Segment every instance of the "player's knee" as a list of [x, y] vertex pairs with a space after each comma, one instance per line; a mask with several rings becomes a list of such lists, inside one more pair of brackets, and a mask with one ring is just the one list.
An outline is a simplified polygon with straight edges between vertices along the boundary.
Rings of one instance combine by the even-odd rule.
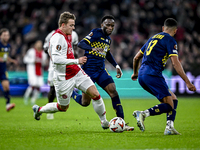
[[113, 90], [112, 90], [109, 94], [111, 98], [118, 96], [118, 92], [115, 90], [117, 89]]
[[69, 107], [69, 105], [65, 106], [61, 105], [59, 105], [59, 110], [65, 112], [66, 112]]

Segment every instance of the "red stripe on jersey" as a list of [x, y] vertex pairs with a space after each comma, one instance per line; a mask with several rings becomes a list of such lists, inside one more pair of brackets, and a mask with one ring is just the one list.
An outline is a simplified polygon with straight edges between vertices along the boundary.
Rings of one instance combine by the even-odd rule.
[[42, 51], [39, 51], [35, 49], [35, 72], [37, 76], [41, 76], [42, 74]]
[[[71, 35], [67, 35], [63, 33], [60, 29], [57, 29], [54, 34], [57, 33], [62, 34], [64, 36], [68, 46], [67, 53], [67, 59], [74, 59], [74, 55], [72, 49], [72, 44], [71, 46], [72, 39]], [[65, 78], [66, 80], [71, 78], [75, 76], [80, 70], [80, 66], [79, 68], [78, 65], [74, 64], [75, 65], [66, 65], [66, 74]]]

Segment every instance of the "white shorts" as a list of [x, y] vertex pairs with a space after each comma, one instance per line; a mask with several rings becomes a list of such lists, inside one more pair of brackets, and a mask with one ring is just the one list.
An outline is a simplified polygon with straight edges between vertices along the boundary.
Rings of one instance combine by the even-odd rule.
[[48, 85], [50, 86], [54, 86], [53, 82], [54, 70], [49, 70], [48, 75]]
[[54, 84], [56, 93], [58, 104], [65, 106], [66, 106], [70, 103], [70, 99], [74, 88], [78, 88], [80, 90], [84, 92], [86, 92], [89, 87], [95, 84], [93, 82], [90, 78], [85, 72], [81, 69], [75, 76], [67, 80], [58, 81], [55, 76], [53, 80]]
[[43, 76], [37, 76], [34, 74], [29, 74], [28, 78], [28, 82], [30, 86], [36, 87], [40, 87], [44, 85]]

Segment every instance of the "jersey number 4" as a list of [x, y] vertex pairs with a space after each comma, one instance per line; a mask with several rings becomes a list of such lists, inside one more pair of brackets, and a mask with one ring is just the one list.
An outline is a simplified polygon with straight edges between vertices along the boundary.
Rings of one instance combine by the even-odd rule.
[[151, 52], [154, 46], [157, 44], [158, 40], [152, 40], [149, 44], [146, 51], [146, 55], [150, 55]]

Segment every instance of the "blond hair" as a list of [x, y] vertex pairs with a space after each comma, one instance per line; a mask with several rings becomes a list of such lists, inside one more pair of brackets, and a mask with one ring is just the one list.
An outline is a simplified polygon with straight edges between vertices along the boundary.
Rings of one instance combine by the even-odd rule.
[[76, 19], [75, 15], [69, 12], [63, 12], [60, 16], [59, 18], [58, 25], [60, 28], [62, 24], [63, 23], [67, 24], [69, 19], [71, 19], [75, 20]]

